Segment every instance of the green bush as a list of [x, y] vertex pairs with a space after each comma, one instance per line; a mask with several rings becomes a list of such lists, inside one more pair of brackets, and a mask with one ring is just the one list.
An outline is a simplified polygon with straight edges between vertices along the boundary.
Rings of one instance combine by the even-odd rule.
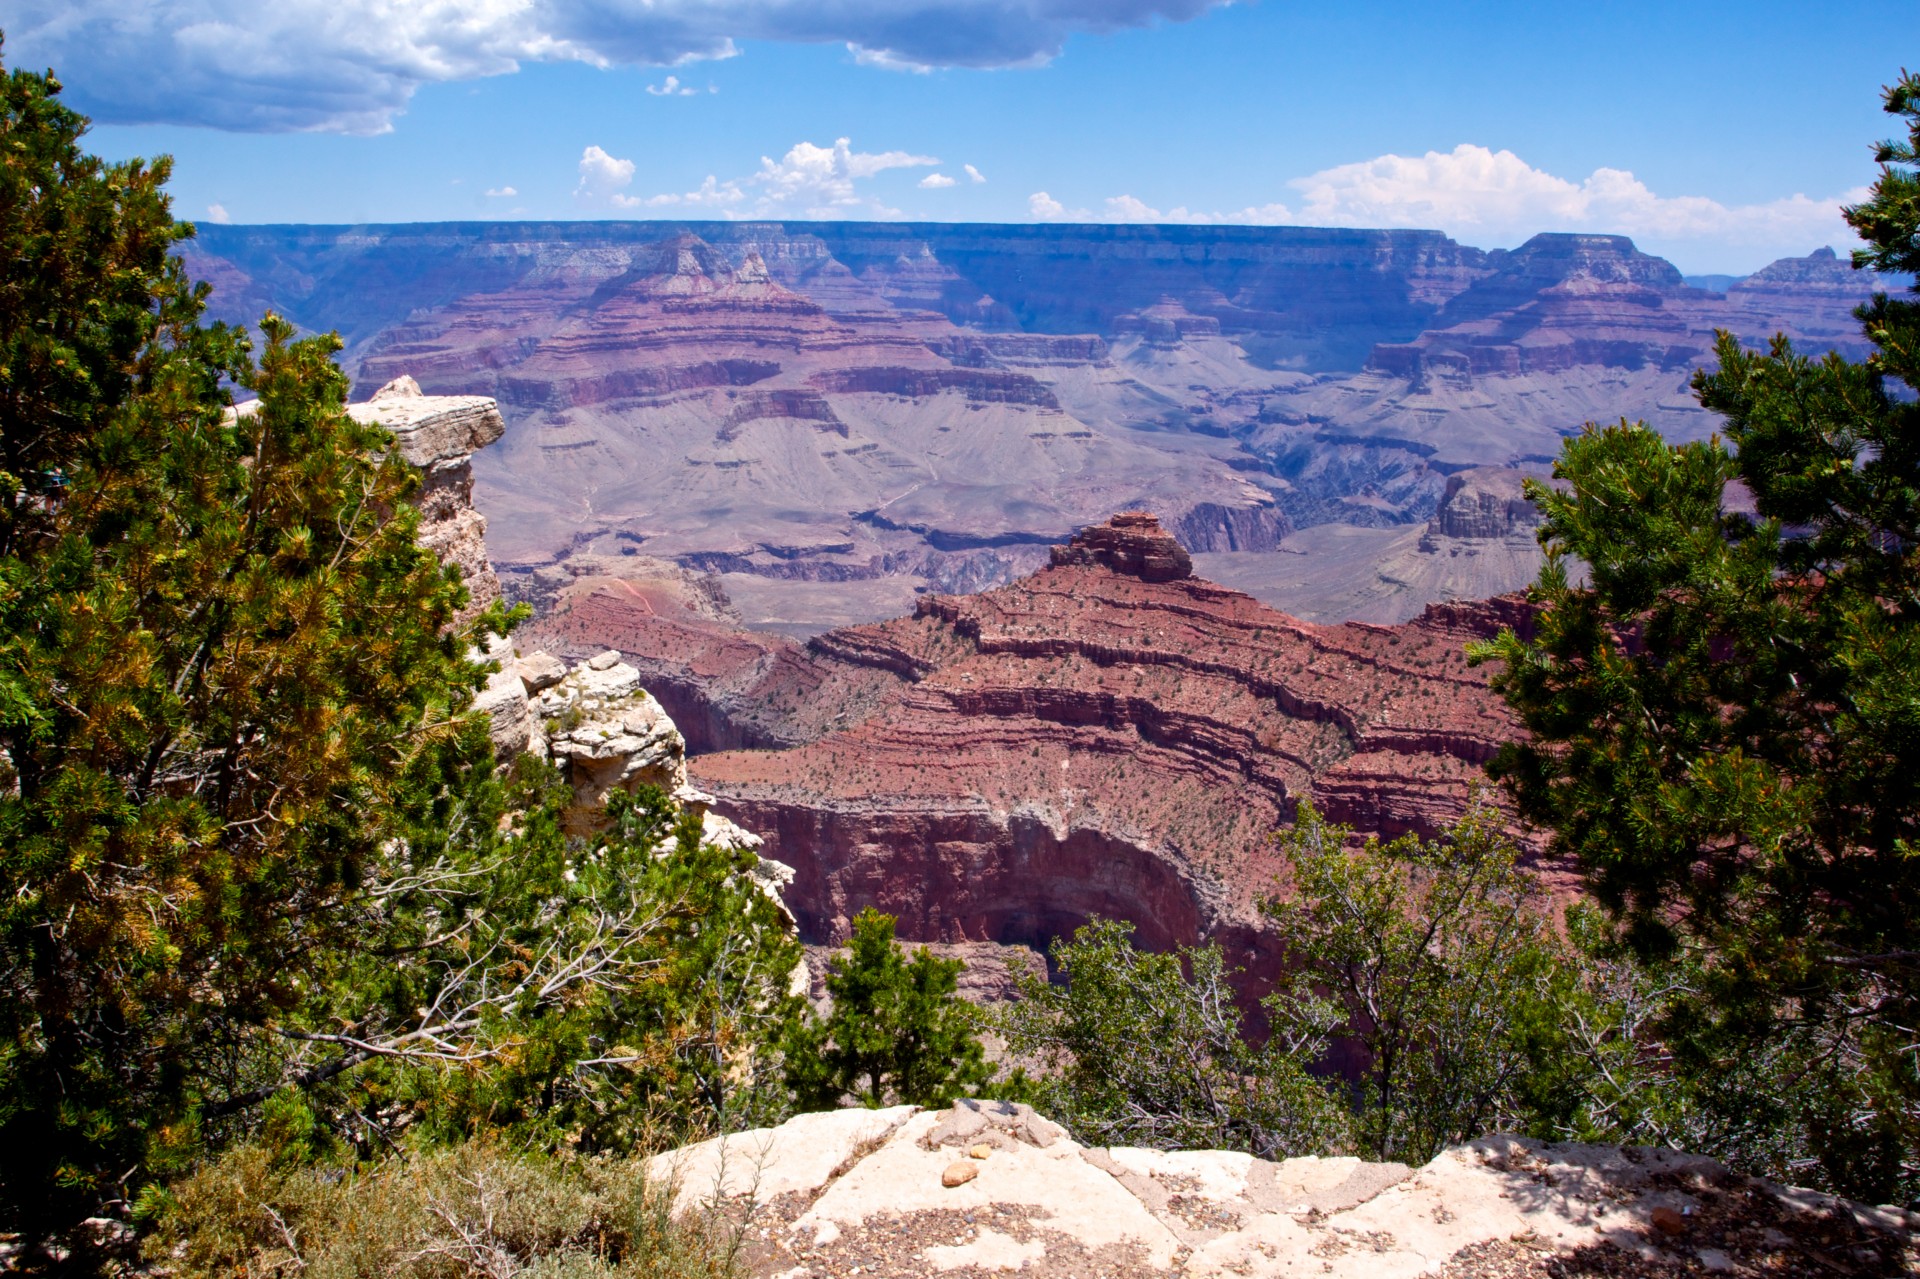
[[1358, 1145], [1369, 1157], [1423, 1163], [1444, 1146], [1492, 1130], [1525, 1126], [1517, 1106], [1520, 1083], [1533, 1065], [1525, 1049], [1528, 1027], [1553, 1017], [1546, 980], [1565, 955], [1555, 946], [1548, 921], [1532, 900], [1531, 883], [1489, 810], [1478, 806], [1441, 841], [1410, 836], [1348, 852], [1348, 829], [1327, 824], [1303, 801], [1293, 828], [1280, 838], [1292, 867], [1292, 896], [1267, 906], [1291, 968], [1266, 1004], [1277, 1029], [1333, 1030], [1355, 1047], [1360, 1065], [1353, 1099]]
[[976, 1014], [954, 994], [962, 961], [937, 959], [923, 948], [906, 960], [894, 942], [895, 918], [868, 907], [855, 918], [846, 956], [834, 958], [826, 985], [833, 1004], [828, 1016], [797, 1021], [785, 1043], [787, 1082], [802, 1110], [838, 1107], [848, 1096], [869, 1107], [901, 1103], [936, 1107], [978, 1092], [990, 1079], [976, 1031]]
[[1038, 1068], [1029, 1091], [1033, 1103], [1088, 1144], [1243, 1150], [1266, 1159], [1335, 1152], [1350, 1144], [1346, 1117], [1337, 1100], [1304, 1069], [1326, 1048], [1326, 1028], [1300, 1019], [1257, 1049], [1245, 1040], [1224, 961], [1216, 945], [1157, 955], [1134, 949], [1131, 924], [1100, 919], [1079, 929], [1071, 940], [1055, 942], [1052, 959], [1068, 980], [1063, 988], [1026, 974], [1018, 975], [1021, 999], [1004, 1012], [1001, 1023], [1011, 1052]]

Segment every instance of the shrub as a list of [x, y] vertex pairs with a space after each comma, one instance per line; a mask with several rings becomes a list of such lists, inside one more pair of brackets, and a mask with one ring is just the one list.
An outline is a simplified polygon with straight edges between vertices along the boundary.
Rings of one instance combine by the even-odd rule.
[[1532, 1065], [1525, 1043], [1531, 1025], [1553, 1017], [1546, 981], [1562, 958], [1511, 844], [1498, 833], [1493, 812], [1478, 806], [1443, 840], [1427, 841], [1412, 836], [1347, 851], [1348, 828], [1327, 824], [1303, 801], [1293, 828], [1280, 839], [1293, 867], [1293, 896], [1267, 905], [1292, 969], [1266, 1004], [1277, 1028], [1336, 1029], [1359, 1049], [1354, 1106], [1359, 1146], [1373, 1158], [1425, 1162], [1443, 1146], [1498, 1128], [1522, 1127], [1518, 1086]]
[[1134, 949], [1131, 924], [1102, 920], [1081, 927], [1070, 941], [1055, 941], [1053, 960], [1068, 980], [1063, 988], [1027, 974], [1016, 974], [1022, 998], [1002, 1015], [1010, 1052], [1039, 1066], [1030, 1090], [1034, 1103], [1088, 1144], [1242, 1150], [1264, 1158], [1336, 1152], [1348, 1144], [1347, 1120], [1337, 1100], [1303, 1069], [1326, 1048], [1325, 1029], [1300, 1019], [1259, 1048], [1245, 1040], [1221, 951], [1215, 945], [1156, 955]]
[[834, 959], [826, 985], [833, 1002], [828, 1016], [797, 1021], [786, 1042], [786, 1077], [801, 1109], [830, 1109], [849, 1096], [872, 1108], [896, 1102], [938, 1107], [985, 1085], [990, 1078], [976, 1032], [975, 1014], [955, 993], [962, 961], [938, 959], [922, 948], [908, 961], [894, 944], [895, 918], [868, 908], [855, 917], [847, 955]]
[[303, 1275], [315, 1279], [504, 1279], [534, 1275], [605, 1279], [717, 1279], [731, 1273], [735, 1239], [706, 1222], [672, 1220], [670, 1186], [649, 1182], [639, 1161], [628, 1159], [558, 1159], [515, 1154], [482, 1140], [435, 1152], [401, 1154], [366, 1169], [284, 1166], [261, 1144], [239, 1146], [177, 1184], [157, 1211], [157, 1228], [144, 1246], [149, 1262], [181, 1279], [225, 1279], [237, 1275]]

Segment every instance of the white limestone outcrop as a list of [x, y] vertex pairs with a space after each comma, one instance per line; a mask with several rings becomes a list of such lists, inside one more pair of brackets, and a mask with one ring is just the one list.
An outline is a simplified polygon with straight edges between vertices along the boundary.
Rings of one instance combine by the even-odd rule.
[[765, 1279], [826, 1279], [874, 1273], [905, 1277], [1014, 1272], [1037, 1279], [1066, 1275], [1313, 1276], [1317, 1279], [1410, 1279], [1414, 1276], [1672, 1275], [1705, 1273], [1910, 1273], [1920, 1216], [1894, 1208], [1871, 1208], [1739, 1176], [1713, 1160], [1652, 1148], [1626, 1148], [1493, 1137], [1449, 1149], [1419, 1169], [1347, 1158], [1297, 1158], [1274, 1162], [1232, 1152], [1086, 1148], [1026, 1106], [965, 1100], [940, 1113], [909, 1106], [800, 1115], [780, 1126], [702, 1142], [650, 1160], [649, 1175], [673, 1181], [679, 1212], [724, 1204], [732, 1221], [751, 1202], [744, 1272]]
[[461, 620], [472, 617], [500, 598], [500, 585], [484, 543], [486, 520], [472, 505], [471, 455], [504, 435], [505, 425], [494, 398], [482, 396], [425, 396], [413, 378], [402, 376], [385, 385], [366, 401], [347, 406], [355, 420], [379, 424], [394, 434], [400, 454], [423, 473], [423, 485], [415, 500], [421, 512], [420, 543], [460, 569], [469, 591], [469, 601]]

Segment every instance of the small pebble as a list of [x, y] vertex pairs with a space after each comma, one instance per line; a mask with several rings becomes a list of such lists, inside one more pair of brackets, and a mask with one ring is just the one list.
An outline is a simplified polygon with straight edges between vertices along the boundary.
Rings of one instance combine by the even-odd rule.
[[977, 1160], [985, 1160], [991, 1155], [993, 1148], [990, 1144], [980, 1143], [972, 1146], [968, 1153], [970, 1158]]
[[1668, 1206], [1663, 1205], [1653, 1208], [1651, 1215], [1651, 1223], [1656, 1230], [1665, 1235], [1676, 1236], [1687, 1233], [1689, 1223], [1682, 1213]]
[[942, 1185], [949, 1188], [960, 1186], [972, 1180], [977, 1176], [977, 1168], [975, 1164], [963, 1161], [950, 1164], [942, 1174]]

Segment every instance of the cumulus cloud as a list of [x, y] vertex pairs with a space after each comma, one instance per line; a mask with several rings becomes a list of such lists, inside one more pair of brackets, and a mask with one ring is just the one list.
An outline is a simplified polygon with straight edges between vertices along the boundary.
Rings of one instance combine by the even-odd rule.
[[1069, 209], [1044, 190], [1030, 194], [1028, 202], [1030, 216], [1042, 221], [1067, 221], [1082, 222], [1095, 220], [1087, 209]]
[[231, 217], [227, 209], [220, 202], [207, 205], [207, 220], [213, 223], [223, 225], [231, 223]]
[[778, 0], [370, 0], [87, 0], [12, 0], [7, 19], [8, 54], [15, 65], [58, 66], [76, 104], [103, 122], [188, 124], [249, 131], [321, 130], [363, 133], [384, 132], [421, 85], [509, 73], [527, 61], [672, 66], [733, 55], [738, 40], [847, 45], [862, 62], [894, 68], [1001, 67], [1043, 63], [1059, 53], [1067, 37], [1190, 20], [1233, 0], [842, 0], [817, 5]]
[[[763, 155], [757, 172], [723, 181], [710, 174], [698, 191], [637, 197], [621, 194], [632, 173], [600, 176], [601, 163], [588, 164], [593, 148], [581, 160], [581, 197], [621, 208], [687, 206], [713, 208], [729, 218], [743, 216], [833, 218], [857, 214], [886, 218], [900, 215], [860, 185], [889, 170], [937, 166], [937, 158], [896, 150], [872, 153], [853, 150], [850, 139], [842, 136], [829, 147], [801, 140], [777, 160]], [[936, 173], [918, 183], [928, 189], [955, 185], [955, 180]], [[627, 164], [600, 153], [614, 165]]]
[[661, 193], [638, 201], [628, 200], [629, 205], [637, 204], [649, 207], [684, 206], [713, 208], [725, 212], [749, 198], [737, 181], [720, 182], [714, 175], [708, 175], [700, 187], [694, 191], [683, 193]]
[[922, 189], [939, 189], [950, 188], [956, 185], [956, 179], [936, 172], [921, 179], [917, 185]]
[[488, 189], [484, 194], [489, 198], [506, 198], [513, 197], [518, 195], [517, 189], [509, 185], [501, 187]]
[[981, 171], [972, 164], [965, 164], [962, 169], [972, 183], [981, 184], [987, 181]]
[[796, 144], [778, 161], [762, 156], [760, 171], [748, 181], [759, 189], [758, 204], [760, 211], [770, 214], [798, 209], [813, 217], [835, 217], [857, 208], [882, 217], [897, 216], [897, 211], [858, 191], [855, 184], [890, 169], [933, 166], [940, 162], [935, 158], [898, 151], [866, 153], [852, 151], [849, 138], [842, 137], [829, 148], [804, 141]]
[[1603, 167], [1577, 182], [1534, 168], [1512, 152], [1463, 143], [1449, 152], [1430, 152], [1418, 157], [1389, 155], [1328, 169], [1288, 184], [1303, 196], [1294, 218], [1311, 225], [1435, 226], [1465, 237], [1508, 242], [1542, 230], [1618, 232], [1658, 242], [1718, 239], [1743, 245], [1820, 244], [1849, 234], [1838, 213], [1841, 204], [1864, 197], [1864, 189], [1821, 200], [1799, 194], [1761, 203], [1731, 206], [1704, 196], [1659, 196], [1628, 170]]
[[1577, 182], [1534, 167], [1510, 151], [1463, 143], [1450, 151], [1413, 156], [1390, 155], [1334, 167], [1286, 183], [1295, 198], [1222, 211], [1177, 206], [1163, 211], [1128, 193], [1105, 199], [1100, 214], [1068, 209], [1043, 191], [1030, 198], [1030, 212], [1035, 219], [1436, 229], [1481, 247], [1510, 247], [1541, 231], [1612, 233], [1632, 236], [1643, 249], [1720, 269], [1747, 269], [1770, 258], [1803, 253], [1823, 244], [1849, 244], [1854, 241], [1838, 210], [1865, 197], [1864, 187], [1819, 200], [1799, 194], [1754, 204], [1730, 205], [1702, 196], [1657, 194], [1628, 170], [1603, 167]]
[[584, 149], [578, 164], [579, 181], [573, 193], [576, 200], [586, 203], [611, 203], [618, 207], [630, 207], [639, 202], [621, 193], [622, 189], [631, 184], [636, 171], [635, 163], [631, 160], [614, 157], [598, 145], [589, 145]]
[[645, 90], [650, 96], [696, 96], [700, 91], [692, 87], [684, 85], [677, 76], [668, 75], [660, 85], [648, 85]]

